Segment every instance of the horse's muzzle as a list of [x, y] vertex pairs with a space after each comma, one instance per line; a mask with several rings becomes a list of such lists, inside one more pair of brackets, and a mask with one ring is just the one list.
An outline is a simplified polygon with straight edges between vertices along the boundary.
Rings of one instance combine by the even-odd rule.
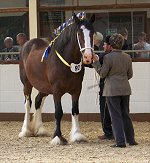
[[82, 55], [83, 53], [83, 63], [86, 64], [91, 64], [92, 63], [93, 55], [93, 49], [91, 48], [87, 48], [83, 51]]
[[83, 63], [86, 64], [91, 64], [92, 62], [92, 60], [93, 56], [91, 55], [84, 55], [83, 58]]

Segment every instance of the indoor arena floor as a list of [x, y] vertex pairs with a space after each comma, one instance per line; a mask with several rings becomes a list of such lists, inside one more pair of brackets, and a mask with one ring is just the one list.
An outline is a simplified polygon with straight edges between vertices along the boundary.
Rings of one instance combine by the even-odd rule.
[[[50, 143], [53, 134], [54, 128], [54, 122], [48, 122], [44, 123], [45, 128], [50, 132], [51, 137], [37, 137], [19, 138], [18, 135], [22, 126], [22, 122], [0, 122], [0, 163], [150, 163], [150, 122], [135, 122], [133, 123], [135, 131], [136, 141], [140, 144], [136, 146], [128, 146], [125, 148], [111, 148], [110, 145], [114, 144], [114, 140], [98, 140], [97, 136], [102, 135], [101, 123], [95, 122], [80, 122], [80, 127], [83, 134], [88, 138], [88, 142], [84, 143], [80, 143], [72, 144], [69, 141], [67, 145], [53, 146]], [[71, 122], [62, 121], [62, 133], [67, 140], [69, 140], [69, 135], [71, 127]]]

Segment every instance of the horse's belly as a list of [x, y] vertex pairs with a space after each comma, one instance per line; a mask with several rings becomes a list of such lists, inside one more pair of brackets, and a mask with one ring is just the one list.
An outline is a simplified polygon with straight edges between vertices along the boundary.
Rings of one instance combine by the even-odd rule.
[[28, 64], [30, 65], [26, 66], [26, 74], [28, 79], [32, 86], [38, 90], [39, 91], [43, 93], [50, 94], [51, 92], [51, 87], [46, 75], [46, 71], [45, 73], [46, 69], [45, 66], [38, 64], [36, 64], [36, 66], [32, 64]]
[[[48, 94], [52, 94], [54, 92], [60, 92], [63, 94], [67, 93], [73, 94], [77, 89], [81, 89], [84, 71], [82, 71], [77, 74], [75, 74], [70, 71], [60, 68], [58, 70], [58, 67], [52, 63], [48, 65], [45, 65], [48, 63], [44, 62], [41, 63], [40, 59], [41, 59], [40, 55], [34, 55], [36, 56], [29, 57], [27, 62], [31, 64], [26, 64], [26, 68], [27, 76], [30, 82], [33, 86], [34, 87], [41, 92]], [[33, 61], [34, 59], [34, 63]]]
[[[31, 85], [39, 91], [46, 94], [50, 94], [51, 92], [51, 87], [47, 80], [43, 79], [45, 78], [39, 78], [41, 79], [34, 77], [34, 80], [32, 77], [32, 80], [30, 76], [30, 81]], [[44, 80], [41, 80], [42, 79]]]

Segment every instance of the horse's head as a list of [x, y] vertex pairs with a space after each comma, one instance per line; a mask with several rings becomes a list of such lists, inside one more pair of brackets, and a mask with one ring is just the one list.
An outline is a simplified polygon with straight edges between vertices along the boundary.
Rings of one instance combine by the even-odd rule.
[[93, 55], [93, 50], [94, 52], [93, 45], [93, 38], [94, 30], [93, 25], [92, 25], [95, 20], [95, 15], [93, 15], [90, 19], [90, 20], [85, 19], [81, 20], [80, 21], [74, 13], [74, 19], [76, 24], [78, 25], [77, 34], [78, 46], [79, 44], [80, 52], [82, 53], [83, 57], [83, 63], [86, 64], [91, 64]]

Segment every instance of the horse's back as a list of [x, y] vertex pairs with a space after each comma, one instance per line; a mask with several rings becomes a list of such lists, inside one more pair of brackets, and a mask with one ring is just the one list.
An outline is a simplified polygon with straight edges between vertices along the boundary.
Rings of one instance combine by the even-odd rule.
[[42, 50], [46, 48], [44, 47], [47, 47], [49, 43], [47, 41], [40, 38], [35, 38], [33, 39], [32, 39], [26, 42], [23, 47], [21, 51], [21, 55], [20, 53], [21, 57], [21, 59], [26, 60], [31, 51], [32, 49], [32, 51], [36, 50], [40, 50], [41, 49]]

